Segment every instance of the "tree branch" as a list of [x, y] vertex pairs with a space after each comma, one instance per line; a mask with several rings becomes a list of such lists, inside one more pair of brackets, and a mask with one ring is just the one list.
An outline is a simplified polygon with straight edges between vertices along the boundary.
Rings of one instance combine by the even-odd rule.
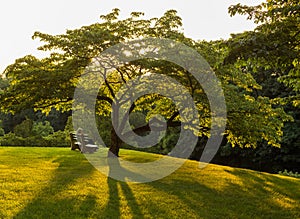
[[111, 95], [112, 95], [113, 98], [115, 98], [115, 94], [112, 87], [110, 85], [107, 79], [106, 74], [107, 70], [105, 69], [104, 68], [105, 73], [104, 71], [105, 83], [109, 90]]
[[97, 99], [98, 100], [102, 100], [106, 101], [110, 104], [112, 105], [113, 101], [111, 98], [104, 96], [99, 96], [98, 94]]

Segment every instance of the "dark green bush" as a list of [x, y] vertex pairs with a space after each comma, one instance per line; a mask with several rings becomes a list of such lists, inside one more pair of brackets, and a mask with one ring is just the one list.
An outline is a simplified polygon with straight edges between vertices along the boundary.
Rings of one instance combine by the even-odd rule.
[[32, 129], [32, 135], [37, 136], [41, 136], [45, 137], [55, 132], [54, 131], [54, 130], [49, 121], [45, 121], [43, 122], [34, 122]]
[[47, 147], [69, 147], [70, 143], [66, 136], [66, 133], [62, 131], [58, 131], [51, 134], [49, 135], [44, 137], [39, 135], [26, 137], [26, 138], [15, 135], [17, 134], [12, 133], [4, 134], [6, 135], [0, 137], [0, 145], [3, 146], [26, 146]]
[[70, 145], [70, 141], [68, 137], [67, 136], [66, 132], [62, 131], [58, 131], [43, 138], [46, 142], [46, 145], [44, 146], [51, 147], [69, 147]]
[[17, 136], [13, 133], [9, 132], [11, 133], [5, 134], [5, 135], [0, 137], [0, 145], [3, 146], [21, 146], [25, 144], [24, 139], [23, 137]]

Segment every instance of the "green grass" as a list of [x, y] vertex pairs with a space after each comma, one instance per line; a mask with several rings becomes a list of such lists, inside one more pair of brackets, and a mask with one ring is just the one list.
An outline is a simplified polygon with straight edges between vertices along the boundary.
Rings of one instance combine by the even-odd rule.
[[[158, 181], [142, 184], [138, 184], [119, 182], [109, 178], [97, 171], [86, 159], [83, 155], [65, 148], [24, 148], [0, 147], [0, 218], [113, 218], [246, 218], [300, 218], [300, 179], [246, 170], [215, 165], [209, 165], [203, 169], [198, 169], [198, 163], [194, 161], [189, 161], [174, 173], [167, 177]], [[140, 162], [156, 159], [158, 155], [122, 150], [120, 155], [125, 159]]]

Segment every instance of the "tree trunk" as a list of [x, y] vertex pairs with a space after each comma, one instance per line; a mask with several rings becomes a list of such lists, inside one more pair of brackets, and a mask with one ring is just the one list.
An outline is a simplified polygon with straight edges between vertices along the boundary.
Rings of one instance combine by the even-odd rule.
[[115, 130], [112, 126], [111, 133], [111, 143], [108, 154], [108, 157], [112, 157], [115, 156], [119, 157], [119, 152], [121, 141], [121, 140], [115, 131]]

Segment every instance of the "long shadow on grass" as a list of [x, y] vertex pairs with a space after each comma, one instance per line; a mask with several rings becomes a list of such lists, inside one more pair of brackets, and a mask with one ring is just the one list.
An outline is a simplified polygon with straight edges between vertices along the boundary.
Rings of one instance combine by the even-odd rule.
[[[299, 195], [292, 194], [298, 190], [292, 190], [299, 188], [299, 183], [291, 181], [288, 189], [285, 185], [288, 181], [270, 177], [258, 177], [254, 174], [249, 174], [245, 172], [237, 170], [232, 172], [235, 176], [240, 177], [243, 183], [240, 185], [230, 181], [225, 185], [223, 189], [218, 189], [203, 183], [199, 178], [190, 177], [185, 179], [179, 173], [177, 178], [176, 174], [172, 176], [172, 180], [165, 179], [147, 184], [154, 189], [159, 190], [162, 195], [162, 201], [166, 197], [174, 197], [174, 201], [169, 198], [169, 206], [173, 206], [177, 211], [176, 215], [188, 216], [190, 214], [197, 218], [300, 218], [299, 209], [291, 208], [282, 205], [274, 200], [274, 196], [285, 197], [290, 197], [294, 198], [291, 202], [296, 206], [295, 202], [299, 201]], [[152, 203], [153, 209], [150, 210], [156, 212], [161, 210], [158, 204]]]
[[243, 185], [248, 185], [249, 189], [254, 192], [247, 195], [254, 198], [259, 196], [260, 200], [264, 207], [260, 207], [265, 211], [260, 212], [266, 215], [276, 209], [281, 214], [276, 217], [285, 218], [300, 218], [300, 191], [299, 193], [300, 180], [292, 178], [281, 178], [277, 176], [257, 172], [235, 169], [228, 172], [238, 177], [243, 183]]
[[120, 199], [121, 195], [119, 189], [120, 188], [122, 192], [125, 197], [127, 204], [127, 205], [130, 209], [131, 217], [134, 218], [143, 218], [143, 215], [141, 211], [134, 195], [131, 189], [128, 185], [127, 183], [118, 181], [110, 178], [108, 178], [107, 181], [109, 189], [109, 197], [107, 205], [103, 213], [103, 218], [110, 218], [117, 219], [121, 217], [122, 213], [120, 212], [121, 206]]
[[103, 213], [103, 218], [110, 218], [117, 219], [121, 217], [121, 213], [120, 210], [121, 206], [120, 199], [121, 195], [119, 189], [120, 188], [122, 192], [125, 197], [128, 207], [130, 208], [131, 216], [133, 218], [141, 219], [144, 218], [132, 190], [125, 181], [126, 177], [136, 176], [137, 174], [126, 169], [120, 166], [118, 158], [108, 158], [109, 170], [109, 176], [116, 176], [116, 173], [121, 181], [116, 180], [109, 177], [107, 179], [109, 190], [109, 197], [107, 205]]
[[30, 203], [17, 214], [14, 218], [82, 218], [86, 218], [89, 216], [89, 212], [95, 208], [96, 202], [95, 196], [91, 195], [81, 195], [81, 197], [77, 197], [76, 192], [70, 189], [70, 193], [75, 195], [67, 195], [65, 198], [61, 193], [65, 191], [68, 187], [75, 183], [76, 180], [80, 178], [86, 178], [95, 170], [81, 154], [75, 154], [68, 154], [53, 161], [54, 162], [60, 164], [55, 171], [51, 180], [47, 184]]

